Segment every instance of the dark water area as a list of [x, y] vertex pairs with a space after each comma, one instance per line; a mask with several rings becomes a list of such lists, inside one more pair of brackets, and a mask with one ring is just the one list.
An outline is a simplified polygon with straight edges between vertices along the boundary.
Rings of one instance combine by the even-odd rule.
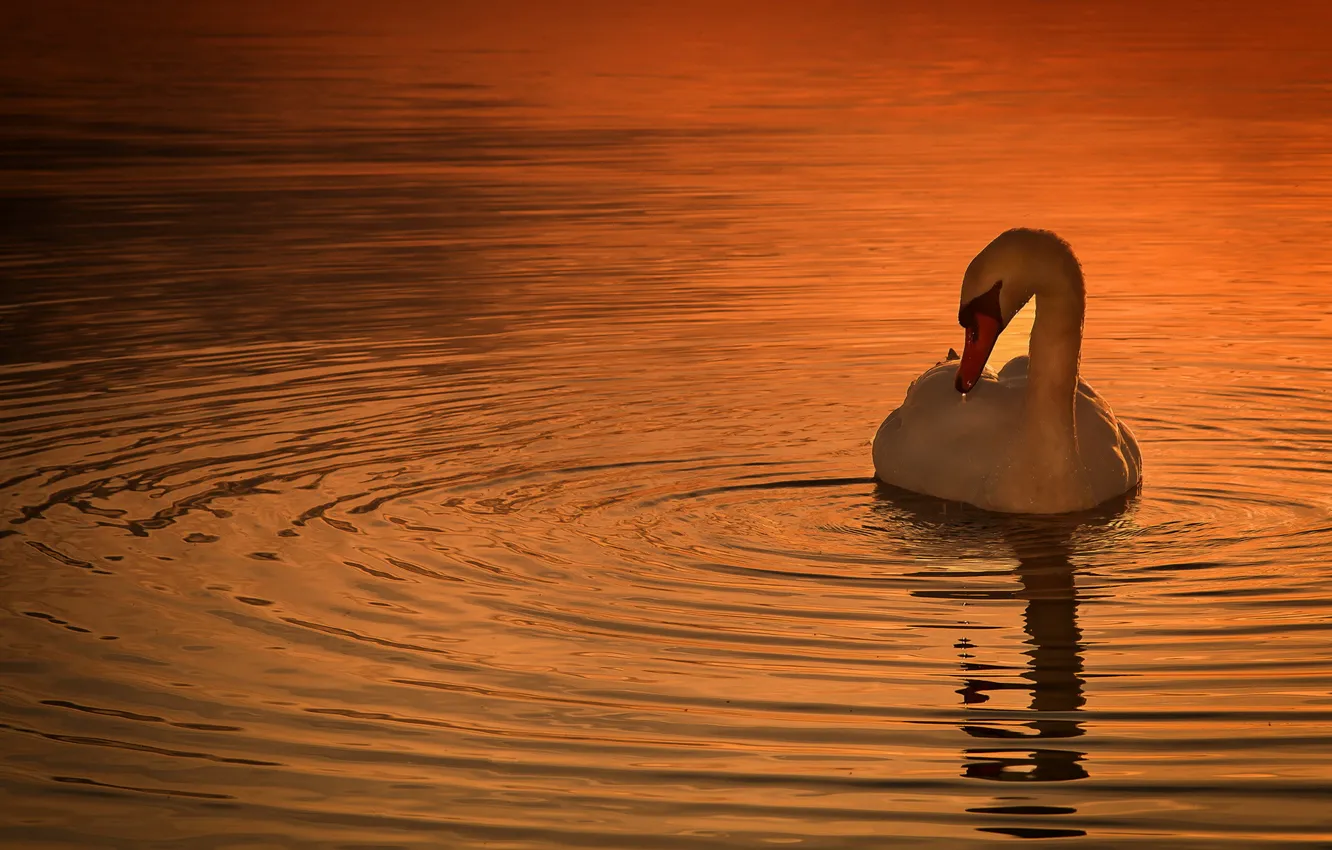
[[[1332, 847], [1332, 239], [1332, 17], [1325, 10], [1209, 4], [915, 4], [749, 5], [572, 3], [201, 4], [61, 2], [0, 11], [0, 735], [0, 836], [13, 847], [978, 847], [1036, 838], [1074, 847]], [[1079, 252], [1090, 293], [1081, 371], [1141, 440], [1145, 485], [1125, 501], [1073, 517], [1004, 517], [875, 485], [869, 441], [915, 377], [961, 343], [957, 292], [966, 263], [992, 236], [1014, 225], [1055, 229]], [[1021, 315], [995, 359], [1025, 350]]]

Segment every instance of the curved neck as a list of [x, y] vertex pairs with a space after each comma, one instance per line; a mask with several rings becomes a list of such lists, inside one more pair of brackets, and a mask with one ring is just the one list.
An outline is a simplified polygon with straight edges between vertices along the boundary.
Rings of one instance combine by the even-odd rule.
[[1028, 382], [1025, 403], [1027, 428], [1035, 437], [1055, 443], [1050, 449], [1075, 450], [1076, 440], [1074, 412], [1086, 295], [1080, 279], [1074, 281], [1061, 281], [1059, 286], [1040, 287], [1036, 293], [1036, 314], [1030, 337]]

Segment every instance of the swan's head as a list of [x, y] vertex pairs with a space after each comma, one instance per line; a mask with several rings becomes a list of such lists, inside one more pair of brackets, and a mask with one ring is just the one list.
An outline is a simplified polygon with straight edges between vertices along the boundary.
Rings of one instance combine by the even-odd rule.
[[978, 381], [1000, 335], [1014, 317], [1038, 291], [1047, 292], [1054, 286], [1074, 285], [1080, 293], [1082, 284], [1080, 268], [1067, 244], [1055, 234], [1046, 231], [1015, 229], [1003, 233], [983, 249], [970, 263], [964, 275], [958, 323], [965, 329], [965, 342], [955, 381], [956, 390], [964, 394], [970, 392]]

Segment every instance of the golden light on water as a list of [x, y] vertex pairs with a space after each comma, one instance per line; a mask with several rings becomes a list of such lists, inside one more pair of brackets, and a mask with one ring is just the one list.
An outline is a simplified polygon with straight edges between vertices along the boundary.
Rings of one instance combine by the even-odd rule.
[[[0, 304], [0, 507], [0, 831], [18, 846], [375, 846], [878, 847], [894, 839], [947, 848], [1019, 837], [1059, 838], [1072, 846], [1258, 846], [1327, 842], [1332, 516], [1332, 315], [1325, 307], [1332, 262], [1331, 12], [1235, 4], [508, 3], [138, 4], [131, 10], [88, 2], [0, 11], [11, 46], [0, 54], [4, 292]], [[1147, 476], [1136, 500], [1074, 521], [1010, 521], [875, 488], [868, 442], [914, 378], [960, 344], [958, 289], [969, 259], [1001, 230], [1022, 225], [1056, 230], [1082, 259], [1089, 293], [1082, 372], [1141, 438]], [[1034, 313], [1028, 306], [1001, 336], [992, 366], [1024, 352]]]

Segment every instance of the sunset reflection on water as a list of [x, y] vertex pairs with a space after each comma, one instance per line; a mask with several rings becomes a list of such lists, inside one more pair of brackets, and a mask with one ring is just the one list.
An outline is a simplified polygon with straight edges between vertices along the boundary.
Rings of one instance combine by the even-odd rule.
[[[868, 4], [350, 3], [261, 5], [73, 2], [1, 11], [0, 121], [0, 459], [0, 828], [17, 846], [756, 847], [980, 846], [1021, 836], [1095, 847], [1323, 846], [1331, 840], [1332, 606], [1332, 312], [1331, 12], [1220, 4]], [[1055, 229], [1079, 253], [1090, 293], [1081, 371], [1142, 440], [1143, 492], [1094, 515], [1040, 520], [989, 515], [875, 485], [868, 441], [915, 377], [961, 343], [957, 289], [968, 260], [999, 231], [1021, 225]], [[996, 363], [1024, 351], [1027, 314], [1002, 339]]]

